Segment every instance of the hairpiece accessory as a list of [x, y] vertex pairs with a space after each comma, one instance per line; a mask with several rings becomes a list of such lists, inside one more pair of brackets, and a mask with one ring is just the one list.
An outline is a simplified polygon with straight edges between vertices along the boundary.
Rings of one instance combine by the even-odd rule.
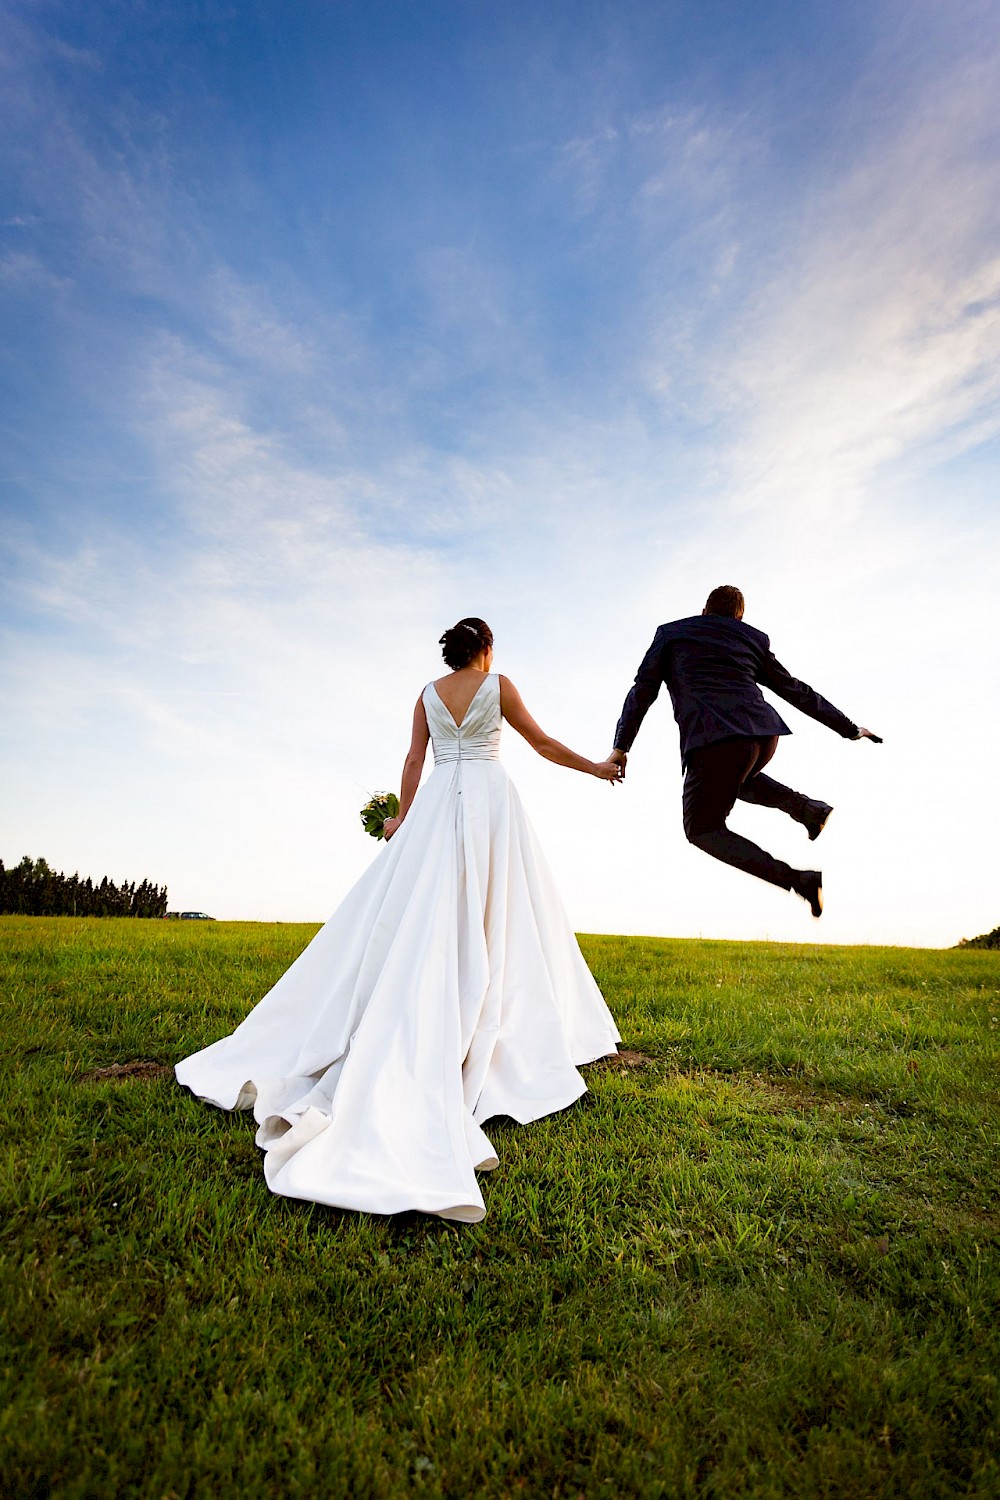
[[466, 629], [470, 631], [478, 637], [479, 633], [477, 627], [471, 625], [463, 622], [460, 628]]

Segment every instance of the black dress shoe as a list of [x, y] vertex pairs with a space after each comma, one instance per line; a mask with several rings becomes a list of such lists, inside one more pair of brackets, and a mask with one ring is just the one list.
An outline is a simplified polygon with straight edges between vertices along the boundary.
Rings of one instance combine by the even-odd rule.
[[812, 914], [816, 919], [822, 915], [823, 907], [822, 874], [817, 871], [802, 871], [797, 874], [796, 882], [793, 888], [796, 893], [809, 903]]
[[833, 810], [833, 806], [820, 802], [811, 802], [807, 808], [803, 822], [808, 834], [810, 841], [815, 841], [823, 830], [829, 817]]

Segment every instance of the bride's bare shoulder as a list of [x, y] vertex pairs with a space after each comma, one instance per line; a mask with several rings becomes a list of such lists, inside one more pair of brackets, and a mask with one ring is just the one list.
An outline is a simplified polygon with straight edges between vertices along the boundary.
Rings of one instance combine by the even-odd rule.
[[502, 674], [496, 674], [498, 682], [501, 705], [505, 713], [510, 708], [516, 708], [522, 705], [521, 697], [517, 688], [510, 678]]

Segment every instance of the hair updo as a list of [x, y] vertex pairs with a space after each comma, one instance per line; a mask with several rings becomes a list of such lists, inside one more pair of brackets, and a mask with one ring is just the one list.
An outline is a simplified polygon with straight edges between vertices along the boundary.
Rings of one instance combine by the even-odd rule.
[[493, 634], [486, 622], [476, 617], [467, 617], [445, 631], [439, 642], [446, 665], [453, 670], [458, 670], [466, 666], [482, 652], [493, 646]]

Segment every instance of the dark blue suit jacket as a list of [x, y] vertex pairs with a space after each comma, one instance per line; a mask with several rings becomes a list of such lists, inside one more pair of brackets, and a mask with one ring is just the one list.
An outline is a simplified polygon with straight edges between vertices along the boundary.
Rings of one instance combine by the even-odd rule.
[[690, 752], [702, 746], [727, 738], [783, 735], [791, 732], [775, 709], [764, 699], [760, 685], [846, 738], [856, 738], [859, 727], [809, 686], [792, 677], [774, 656], [767, 635], [742, 621], [720, 615], [701, 615], [660, 625], [639, 669], [616, 728], [614, 747], [625, 752], [631, 748], [646, 712], [666, 683], [680, 732], [682, 762], [686, 765]]

